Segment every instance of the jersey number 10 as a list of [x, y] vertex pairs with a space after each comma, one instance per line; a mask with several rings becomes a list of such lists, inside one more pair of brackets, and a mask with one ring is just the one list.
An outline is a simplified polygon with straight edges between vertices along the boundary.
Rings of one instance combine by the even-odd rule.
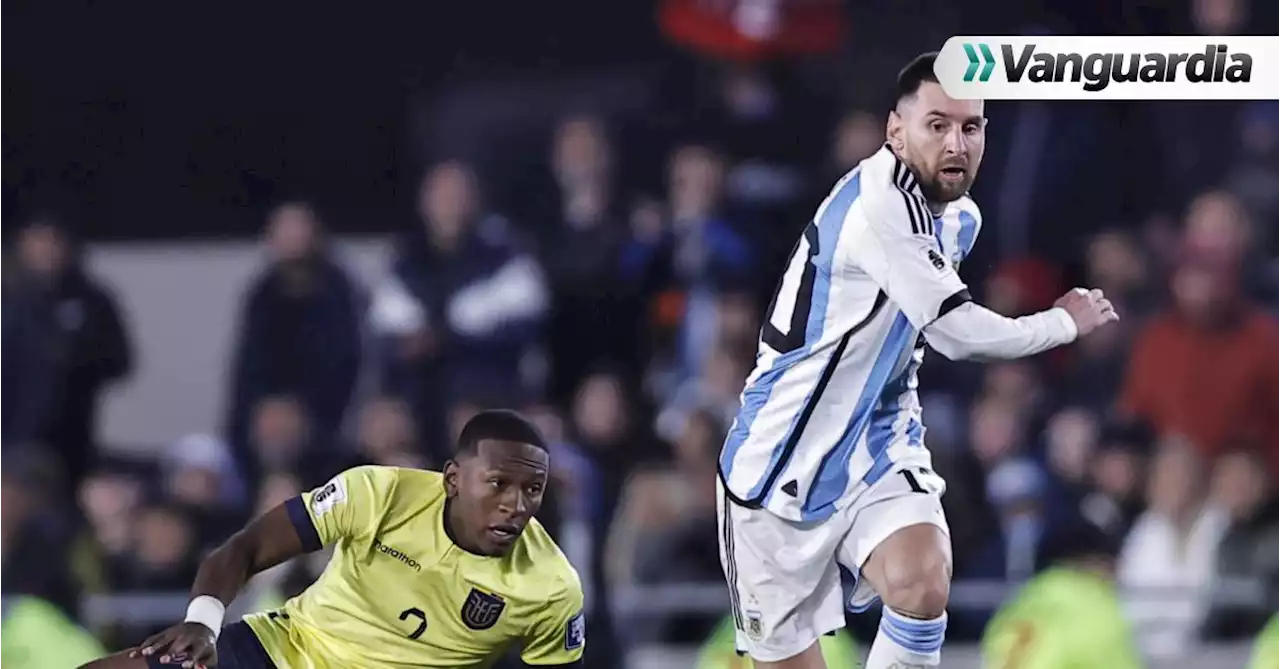
[[797, 350], [805, 345], [807, 324], [812, 306], [813, 289], [817, 270], [816, 259], [820, 251], [818, 226], [811, 220], [791, 253], [786, 271], [780, 280], [768, 310], [769, 316], [762, 329], [761, 340], [771, 348], [783, 354]]

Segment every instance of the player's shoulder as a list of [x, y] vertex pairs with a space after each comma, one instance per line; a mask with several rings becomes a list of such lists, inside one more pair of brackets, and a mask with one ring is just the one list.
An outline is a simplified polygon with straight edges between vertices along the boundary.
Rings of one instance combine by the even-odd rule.
[[443, 500], [445, 496], [445, 489], [443, 473], [436, 471], [406, 467], [388, 466], [376, 466], [380, 470], [379, 475], [394, 481], [398, 497], [413, 500], [415, 505], [428, 504], [438, 500]]
[[982, 216], [980, 208], [972, 196], [966, 193], [959, 198], [947, 204], [946, 211], [947, 214], [953, 214], [958, 217], [965, 215], [972, 217], [979, 226], [982, 222]]
[[576, 569], [543, 525], [533, 518], [521, 534], [516, 553], [511, 561], [512, 568], [522, 571], [522, 582], [539, 591], [538, 596], [547, 600], [578, 599], [582, 597], [581, 579]]
[[914, 174], [906, 164], [885, 144], [876, 152], [862, 161], [857, 168], [859, 176], [860, 190], [864, 196], [883, 196], [888, 193], [906, 193], [918, 196], [921, 194]]
[[341, 485], [357, 486], [368, 494], [376, 495], [389, 507], [396, 506], [396, 502], [406, 502], [416, 509], [443, 499], [445, 495], [443, 476], [440, 472], [405, 467], [374, 465], [360, 465], [349, 469], [333, 480]]

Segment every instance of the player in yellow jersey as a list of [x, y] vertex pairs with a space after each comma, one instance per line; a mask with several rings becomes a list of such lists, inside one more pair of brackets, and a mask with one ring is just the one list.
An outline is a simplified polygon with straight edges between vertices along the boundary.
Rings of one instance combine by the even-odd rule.
[[[513, 644], [520, 644], [523, 663], [537, 667], [579, 667], [585, 642], [582, 590], [578, 575], [543, 527], [533, 517], [541, 503], [548, 474], [548, 453], [534, 426], [514, 412], [492, 411], [479, 414], [462, 429], [456, 458], [445, 465], [443, 473], [391, 467], [357, 467], [259, 517], [208, 556], [199, 568], [186, 621], [150, 638], [138, 648], [89, 665], [93, 669], [191, 668], [216, 666], [220, 669], [330, 669], [360, 667], [486, 667]], [[277, 611], [248, 616], [241, 622], [221, 626], [223, 610], [253, 575], [298, 555], [335, 544], [333, 559], [316, 582]]]

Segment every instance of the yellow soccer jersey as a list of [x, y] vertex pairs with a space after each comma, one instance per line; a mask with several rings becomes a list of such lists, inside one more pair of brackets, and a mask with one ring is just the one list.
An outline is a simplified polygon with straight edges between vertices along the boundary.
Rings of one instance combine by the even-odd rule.
[[466, 552], [454, 544], [444, 530], [445, 490], [441, 473], [403, 468], [367, 466], [348, 470], [318, 488], [290, 501], [286, 507], [308, 550], [336, 544], [335, 553], [320, 579], [278, 611], [245, 617], [269, 655], [281, 669], [319, 669], [359, 667], [416, 667], [449, 668], [486, 666], [513, 644], [522, 645], [522, 658], [528, 665], [561, 665], [579, 660], [585, 641], [582, 588], [576, 572], [539, 522], [531, 521], [506, 557], [486, 557]]

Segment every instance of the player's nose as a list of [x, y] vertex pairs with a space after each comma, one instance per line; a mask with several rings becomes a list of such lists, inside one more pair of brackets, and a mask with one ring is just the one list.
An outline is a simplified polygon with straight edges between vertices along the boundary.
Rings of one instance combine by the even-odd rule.
[[504, 496], [501, 500], [502, 509], [513, 516], [525, 516], [529, 514], [530, 506], [528, 496], [521, 491], [517, 490], [512, 490], [509, 494]]

